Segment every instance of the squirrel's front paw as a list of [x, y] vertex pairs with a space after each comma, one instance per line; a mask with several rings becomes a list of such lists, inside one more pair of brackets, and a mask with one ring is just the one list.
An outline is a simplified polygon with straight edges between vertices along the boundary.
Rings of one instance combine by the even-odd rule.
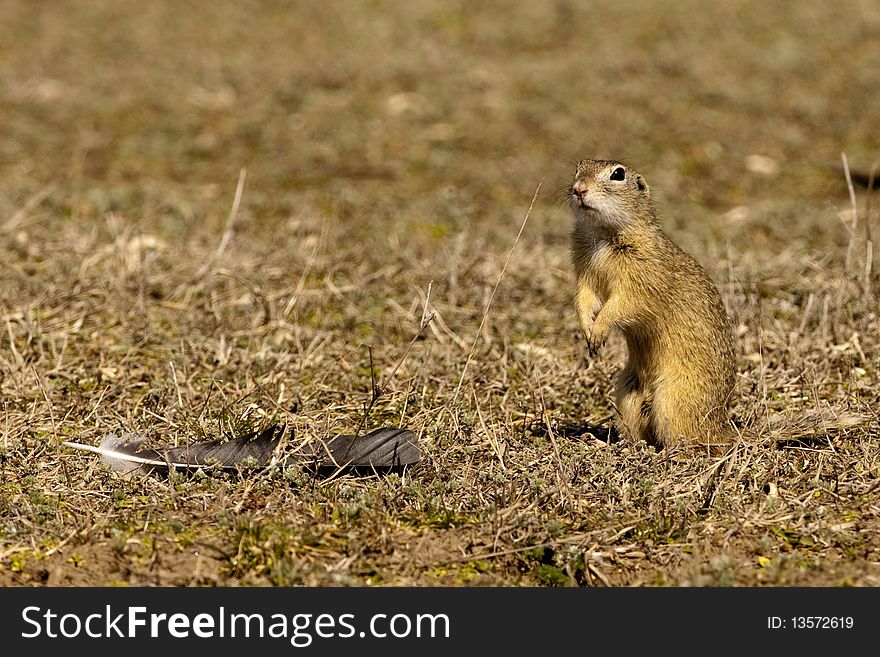
[[585, 333], [588, 349], [591, 356], [596, 356], [601, 348], [604, 344], [607, 338], [607, 333], [597, 330], [595, 326], [590, 330]]

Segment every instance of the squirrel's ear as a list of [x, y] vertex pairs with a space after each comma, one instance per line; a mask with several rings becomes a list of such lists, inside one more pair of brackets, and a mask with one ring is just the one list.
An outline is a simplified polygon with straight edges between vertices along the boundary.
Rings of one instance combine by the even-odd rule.
[[641, 175], [636, 175], [636, 183], [640, 191], [646, 192], [646, 195], [650, 195], [650, 191], [648, 186], [645, 180]]

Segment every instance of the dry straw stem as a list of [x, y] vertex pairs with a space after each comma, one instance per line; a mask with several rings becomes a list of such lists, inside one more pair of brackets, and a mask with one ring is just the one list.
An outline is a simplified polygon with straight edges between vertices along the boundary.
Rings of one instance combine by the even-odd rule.
[[240, 171], [233, 202], [222, 237], [218, 246], [212, 257], [196, 274], [196, 278], [199, 279], [209, 272], [213, 266], [220, 258], [226, 250], [233, 233], [234, 224], [237, 218], [246, 178], [246, 169], [242, 168]]
[[416, 343], [434, 318], [434, 313], [429, 313], [430, 297], [433, 281], [429, 281], [424, 300], [423, 309], [418, 330], [381, 386], [376, 383], [375, 372], [373, 365], [372, 347], [369, 348], [371, 383], [371, 398], [365, 408], [364, 414], [356, 433], [357, 437], [362, 433], [366, 426], [369, 416], [375, 405], [384, 393], [387, 386], [394, 377]]
[[29, 197], [21, 207], [0, 226], [0, 234], [11, 232], [16, 229], [21, 228], [32, 222], [26, 222], [27, 216], [43, 202], [54, 190], [55, 186], [50, 184]]
[[489, 298], [478, 328], [475, 334], [452, 399], [449, 405], [454, 405], [458, 399], [467, 371], [469, 365], [475, 352], [476, 346], [487, 320], [494, 298], [506, 271], [507, 267], [519, 241], [533, 208], [541, 187], [543, 183], [539, 183], [537, 187], [513, 244], [506, 258], [498, 278], [494, 286]]
[[873, 283], [872, 268], [874, 256], [874, 250], [871, 226], [872, 222], [872, 200], [877, 180], [877, 171], [880, 164], [880, 160], [876, 160], [872, 165], [868, 177], [865, 216], [866, 259], [864, 272], [865, 282], [865, 292], [864, 296], [866, 303], [870, 301], [870, 298], [873, 294]]
[[[247, 169], [241, 168], [239, 175], [233, 201], [224, 230], [217, 248], [212, 255], [195, 274], [187, 287], [187, 294], [191, 294], [194, 288], [201, 284], [208, 275], [214, 272], [215, 265], [223, 255], [231, 240], [241, 201], [247, 174]], [[178, 290], [176, 296], [183, 290]]]
[[[870, 301], [873, 291], [872, 271], [873, 263], [873, 243], [871, 229], [871, 201], [878, 162], [874, 162], [870, 171], [867, 182], [867, 194], [864, 219], [865, 259], [863, 271], [863, 296], [866, 302]], [[849, 233], [849, 240], [847, 248], [845, 264], [845, 275], [849, 275], [851, 269], [852, 259], [858, 237], [859, 210], [853, 178], [846, 153], [841, 151], [841, 158], [850, 201], [850, 208], [851, 220], [849, 224], [844, 223]]]
[[851, 203], [851, 223], [847, 227], [850, 234], [850, 238], [846, 255], [845, 268], [845, 272], [848, 276], [850, 270], [850, 266], [856, 233], [858, 225], [858, 210], [857, 201], [851, 175], [847, 157], [845, 152], [841, 152], [841, 156]]

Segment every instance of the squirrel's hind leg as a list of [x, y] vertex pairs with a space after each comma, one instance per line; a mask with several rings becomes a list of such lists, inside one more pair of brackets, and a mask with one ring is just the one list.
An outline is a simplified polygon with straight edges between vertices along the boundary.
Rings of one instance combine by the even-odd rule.
[[635, 438], [649, 440], [651, 413], [651, 401], [646, 392], [641, 388], [639, 378], [636, 372], [628, 366], [619, 372], [616, 379], [615, 397], [619, 418], [618, 429], [624, 433]]

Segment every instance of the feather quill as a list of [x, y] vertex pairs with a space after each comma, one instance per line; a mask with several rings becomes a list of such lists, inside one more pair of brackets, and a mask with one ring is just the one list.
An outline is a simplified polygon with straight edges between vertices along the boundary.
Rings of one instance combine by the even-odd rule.
[[[272, 425], [266, 429], [228, 440], [219, 439], [174, 448], [141, 449], [146, 437], [134, 434], [117, 435], [113, 433], [105, 435], [98, 446], [66, 441], [62, 445], [99, 454], [106, 465], [118, 472], [144, 471], [191, 470], [210, 467], [231, 470], [262, 468], [272, 465], [284, 431], [283, 425]], [[297, 453], [285, 455], [281, 462], [285, 465], [313, 466], [319, 469], [367, 469], [379, 472], [389, 471], [417, 463], [422, 456], [415, 433], [405, 429], [380, 428], [362, 436], [340, 435], [327, 440], [307, 444]]]

